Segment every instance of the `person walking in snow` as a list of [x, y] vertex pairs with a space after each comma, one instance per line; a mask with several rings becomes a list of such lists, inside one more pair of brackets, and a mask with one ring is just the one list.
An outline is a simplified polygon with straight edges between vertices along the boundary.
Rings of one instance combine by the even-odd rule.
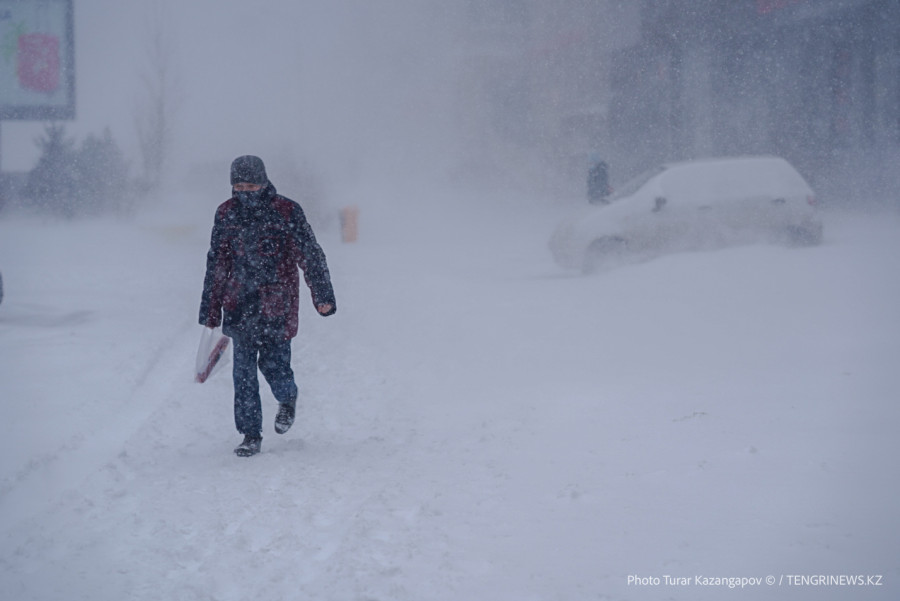
[[199, 323], [213, 329], [222, 324], [223, 332], [233, 340], [234, 417], [237, 430], [245, 439], [233, 452], [246, 458], [260, 452], [262, 437], [262, 413], [257, 366], [267, 381], [279, 406], [275, 420], [275, 432], [286, 433], [294, 421], [297, 396], [297, 388], [291, 366], [291, 341], [298, 329], [299, 291], [299, 267], [311, 292], [313, 305], [321, 316], [335, 314], [336, 303], [325, 256], [299, 204], [279, 194], [268, 179], [263, 161], [258, 156], [244, 155], [232, 161], [230, 176], [233, 196], [218, 207], [213, 226], [199, 314]]

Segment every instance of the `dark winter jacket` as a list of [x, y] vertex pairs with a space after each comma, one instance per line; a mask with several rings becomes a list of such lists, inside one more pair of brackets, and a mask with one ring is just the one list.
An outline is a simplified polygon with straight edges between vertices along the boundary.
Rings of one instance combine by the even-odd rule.
[[299, 267], [311, 292], [313, 305], [328, 303], [337, 308], [325, 256], [299, 204], [276, 193], [274, 186], [269, 182], [257, 209], [244, 206], [234, 197], [218, 206], [213, 227], [199, 315], [200, 324], [210, 327], [223, 326], [223, 332], [230, 336], [251, 336], [259, 340], [288, 340], [297, 335], [299, 302]]

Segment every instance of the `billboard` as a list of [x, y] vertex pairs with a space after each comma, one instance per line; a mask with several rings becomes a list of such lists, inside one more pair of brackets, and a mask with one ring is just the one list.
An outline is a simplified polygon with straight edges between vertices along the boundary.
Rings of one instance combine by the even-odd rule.
[[73, 12], [73, 0], [0, 0], [0, 120], [45, 120], [72, 119], [75, 115]]

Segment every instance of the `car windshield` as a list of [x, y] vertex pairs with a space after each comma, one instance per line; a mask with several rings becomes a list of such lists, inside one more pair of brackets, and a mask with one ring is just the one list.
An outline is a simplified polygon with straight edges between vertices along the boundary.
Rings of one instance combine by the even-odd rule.
[[612, 202], [632, 195], [648, 181], [666, 169], [664, 166], [658, 166], [644, 172], [628, 181], [617, 189], [613, 195], [608, 199]]

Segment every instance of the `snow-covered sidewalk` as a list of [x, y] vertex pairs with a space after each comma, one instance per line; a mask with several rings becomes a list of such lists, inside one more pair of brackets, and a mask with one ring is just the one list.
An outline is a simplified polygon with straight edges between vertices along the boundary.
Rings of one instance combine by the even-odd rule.
[[[0, 588], [3, 599], [342, 600], [810, 599], [895, 599], [900, 592], [900, 525], [896, 513], [900, 374], [900, 270], [900, 218], [889, 216], [828, 215], [825, 245], [804, 249], [758, 246], [665, 257], [586, 278], [560, 272], [551, 262], [545, 242], [558, 210], [503, 204], [493, 210], [434, 202], [395, 219], [363, 211], [360, 242], [343, 246], [332, 231], [318, 232], [332, 271], [340, 309], [325, 320], [304, 304], [293, 362], [302, 394], [297, 423], [284, 437], [272, 432], [275, 403], [264, 386], [264, 453], [251, 459], [235, 458], [229, 373], [219, 373], [203, 386], [190, 381], [200, 327], [196, 323], [209, 223], [91, 220], [66, 224], [11, 217], [0, 219], [0, 265], [7, 294], [0, 308], [0, 441]], [[698, 585], [694, 576], [762, 578], [789, 574], [880, 574], [882, 586], [861, 588]], [[661, 578], [690, 577], [691, 585], [629, 584], [629, 576]]]

